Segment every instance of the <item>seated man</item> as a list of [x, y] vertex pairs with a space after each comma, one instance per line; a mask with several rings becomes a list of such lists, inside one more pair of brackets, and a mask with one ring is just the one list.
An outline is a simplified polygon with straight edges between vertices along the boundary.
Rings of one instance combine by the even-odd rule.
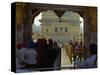
[[78, 68], [96, 68], [97, 66], [97, 45], [95, 44], [90, 44], [89, 48], [91, 56], [90, 54], [90, 58], [89, 56], [85, 61], [81, 62], [77, 62], [79, 61], [75, 62], [75, 66]]
[[29, 41], [27, 45], [28, 48], [24, 56], [24, 64], [26, 68], [36, 68], [37, 66], [36, 67], [37, 61], [37, 52], [35, 48], [34, 43], [33, 41]]
[[27, 50], [27, 48], [25, 44], [19, 44], [16, 50], [16, 68], [24, 68], [26, 66], [23, 64], [24, 60], [24, 56]]

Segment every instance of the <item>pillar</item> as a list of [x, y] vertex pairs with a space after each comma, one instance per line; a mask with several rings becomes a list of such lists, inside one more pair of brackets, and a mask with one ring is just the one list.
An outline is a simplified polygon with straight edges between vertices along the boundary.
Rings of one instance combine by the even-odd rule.
[[25, 9], [25, 14], [24, 27], [23, 26], [24, 30], [23, 34], [25, 35], [23, 35], [24, 41], [24, 42], [28, 42], [27, 41], [32, 39], [32, 9], [31, 11], [30, 7], [26, 6]]
[[90, 22], [88, 12], [84, 12], [83, 16], [84, 20], [84, 43], [86, 47], [88, 47], [90, 42], [90, 31], [91, 33], [90, 29], [89, 25], [90, 27]]

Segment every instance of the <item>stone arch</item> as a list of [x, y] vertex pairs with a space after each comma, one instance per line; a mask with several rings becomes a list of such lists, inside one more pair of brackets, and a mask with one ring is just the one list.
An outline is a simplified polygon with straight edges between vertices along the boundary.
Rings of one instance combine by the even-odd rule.
[[97, 42], [97, 37], [95, 37], [95, 41], [93, 38], [90, 37], [93, 35], [91, 32], [97, 32], [97, 7], [80, 6], [65, 5], [58, 5], [54, 4], [56, 5], [52, 4], [44, 4], [30, 3], [26, 3], [25, 2], [24, 9], [23, 13], [25, 14], [24, 23], [24, 31], [23, 29], [24, 33], [23, 32], [24, 41], [25, 41], [29, 39], [31, 39], [32, 31], [32, 23], [34, 22], [34, 18], [42, 11], [51, 10], [59, 12], [62, 11], [72, 11], [77, 12], [82, 18], [83, 16], [84, 22], [84, 34], [85, 34], [84, 36], [85, 40], [85, 44], [87, 45], [92, 41], [90, 40], [94, 40], [94, 42]]

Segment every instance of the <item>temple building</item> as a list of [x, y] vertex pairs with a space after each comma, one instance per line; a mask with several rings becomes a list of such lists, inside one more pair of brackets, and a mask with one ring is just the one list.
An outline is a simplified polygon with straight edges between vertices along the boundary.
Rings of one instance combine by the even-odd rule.
[[69, 42], [71, 40], [77, 40], [75, 39], [79, 40], [80, 38], [80, 23], [81, 23], [79, 14], [78, 13], [66, 11], [61, 17], [61, 19], [59, 19], [59, 17], [55, 14], [56, 13], [50, 10], [42, 12], [41, 27], [41, 34], [46, 35], [46, 36], [55, 40], [59, 42], [60, 41], [62, 41], [64, 43], [65, 42]]

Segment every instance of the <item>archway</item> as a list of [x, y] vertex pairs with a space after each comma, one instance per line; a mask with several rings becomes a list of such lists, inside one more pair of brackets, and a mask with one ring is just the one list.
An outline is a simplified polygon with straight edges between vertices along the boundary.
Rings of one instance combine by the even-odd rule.
[[61, 47], [61, 56], [62, 54], [61, 59], [62, 59], [61, 62], [61, 66], [64, 67], [71, 67], [71, 65], [75, 65], [71, 63], [75, 61], [72, 60], [72, 56], [74, 55], [72, 55], [70, 50], [66, 50], [69, 49], [65, 46], [67, 46], [66, 43], [67, 45], [70, 41], [71, 40], [74, 42], [72, 43], [77, 42], [78, 42], [79, 45], [81, 41], [82, 45], [84, 41], [83, 28], [83, 18], [81, 18], [81, 17], [78, 13], [71, 11], [65, 11], [61, 17], [59, 18], [55, 12], [56, 11], [48, 10], [47, 11], [43, 11], [37, 16], [36, 17], [34, 21], [34, 24], [31, 25], [33, 25], [32, 29], [33, 27], [33, 32], [32, 39], [35, 40], [39, 39], [40, 38], [44, 38], [48, 40], [48, 39], [52, 39], [52, 40], [57, 42], [60, 47], [62, 43], [64, 47]]
[[[64, 10], [70, 11], [74, 11], [78, 13], [79, 15], [83, 17], [84, 21], [84, 42], [86, 46], [89, 45], [90, 42], [94, 42], [90, 40], [92, 39], [93, 40], [90, 36], [94, 35], [91, 33], [91, 31], [95, 33], [96, 31], [97, 33], [97, 26], [96, 28], [97, 24], [97, 19], [96, 21], [97, 17], [96, 19], [97, 15], [96, 14], [97, 9], [94, 7], [87, 7], [83, 6], [85, 7], [77, 6], [70, 6], [64, 5], [66, 6], [62, 5], [53, 5], [41, 4], [37, 5], [39, 4], [27, 4], [26, 8], [28, 5], [27, 12], [29, 13], [28, 16], [27, 16], [28, 18], [30, 13], [30, 20], [29, 18], [30, 23], [29, 21], [30, 26], [30, 28], [28, 24], [28, 26], [30, 29], [28, 30], [31, 30], [32, 21], [31, 17], [32, 19], [33, 18], [33, 22], [36, 15], [37, 16], [41, 11], [50, 10], [55, 10], [66, 11]], [[37, 10], [37, 13], [35, 12], [32, 13], [33, 8], [36, 12]], [[94, 41], [95, 43], [96, 41], [96, 36]], [[32, 14], [34, 14], [33, 17], [32, 17]], [[92, 14], [90, 13], [93, 12]]]

